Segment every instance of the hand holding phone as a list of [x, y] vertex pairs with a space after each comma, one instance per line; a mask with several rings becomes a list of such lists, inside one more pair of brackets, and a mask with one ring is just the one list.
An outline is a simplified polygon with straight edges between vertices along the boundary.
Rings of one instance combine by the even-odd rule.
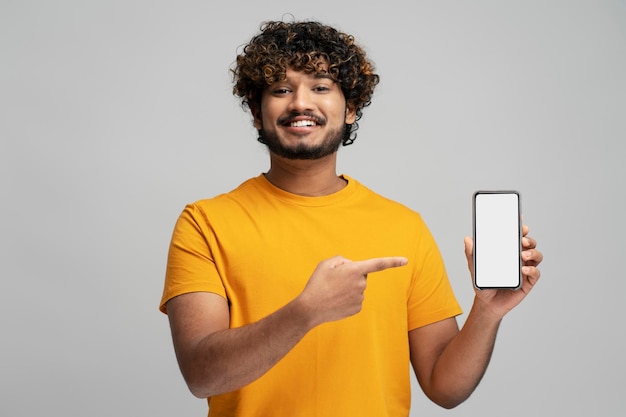
[[473, 236], [474, 240], [473, 257], [474, 285], [479, 289], [518, 289], [522, 282], [521, 268], [522, 264], [521, 255], [521, 240], [522, 236], [521, 213], [521, 197], [518, 191], [476, 191], [473, 196]]

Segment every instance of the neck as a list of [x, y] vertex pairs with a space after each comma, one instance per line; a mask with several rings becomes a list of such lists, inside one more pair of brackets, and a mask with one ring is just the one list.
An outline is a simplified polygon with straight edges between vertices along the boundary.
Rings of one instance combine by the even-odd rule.
[[331, 194], [340, 190], [346, 186], [346, 181], [342, 178], [338, 177], [336, 173], [336, 153], [320, 159], [314, 160], [293, 160], [284, 158], [277, 156], [272, 153], [270, 159], [271, 165], [269, 171], [264, 175], [273, 185], [290, 193], [305, 196], [322, 196]]

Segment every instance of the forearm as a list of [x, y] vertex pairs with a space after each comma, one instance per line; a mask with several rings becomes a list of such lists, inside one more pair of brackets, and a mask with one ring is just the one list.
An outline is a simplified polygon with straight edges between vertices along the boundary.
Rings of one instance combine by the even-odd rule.
[[446, 408], [453, 408], [467, 399], [475, 389], [484, 375], [491, 357], [501, 319], [486, 308], [479, 300], [475, 301], [463, 327], [460, 331], [450, 342], [446, 347], [435, 364], [431, 377], [429, 395], [433, 401]]
[[274, 313], [254, 323], [238, 328], [229, 328], [230, 315], [227, 301], [219, 295], [208, 293], [189, 293], [171, 299], [167, 305], [176, 353], [182, 373], [192, 393], [198, 397], [207, 397], [236, 390], [256, 380], [268, 371], [282, 358], [314, 327], [325, 322], [340, 320], [358, 313], [361, 309], [367, 281], [367, 274], [406, 265], [406, 258], [400, 257], [373, 258], [354, 262], [338, 256], [323, 261], [318, 264], [303, 291], [292, 301]]
[[270, 369], [296, 345], [313, 326], [303, 312], [297, 299], [258, 322], [238, 328], [219, 330], [203, 338], [187, 353], [184, 361], [179, 360], [183, 374], [192, 393], [200, 399], [236, 390], [256, 380]]

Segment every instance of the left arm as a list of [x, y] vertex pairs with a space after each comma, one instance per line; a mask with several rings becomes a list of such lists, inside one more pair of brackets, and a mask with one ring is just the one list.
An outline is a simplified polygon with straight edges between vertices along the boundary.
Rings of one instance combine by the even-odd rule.
[[[467, 399], [475, 389], [485, 372], [492, 354], [499, 325], [505, 314], [521, 302], [534, 286], [541, 274], [537, 266], [544, 257], [536, 248], [536, 241], [527, 236], [528, 228], [524, 226], [522, 244], [524, 248], [522, 253], [523, 267], [523, 284], [519, 290], [477, 290], [474, 302], [463, 328], [459, 329], [455, 318], [450, 318], [410, 331], [409, 336], [411, 359], [418, 381], [424, 392], [432, 401], [445, 408], [453, 408]], [[473, 248], [471, 238], [465, 238], [465, 251], [471, 274], [473, 275], [471, 258]]]

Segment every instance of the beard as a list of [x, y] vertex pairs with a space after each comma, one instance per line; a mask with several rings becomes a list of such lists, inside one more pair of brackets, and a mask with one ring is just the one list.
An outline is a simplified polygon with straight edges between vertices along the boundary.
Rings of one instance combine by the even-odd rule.
[[259, 136], [258, 140], [266, 145], [271, 152], [281, 157], [296, 160], [311, 160], [320, 159], [338, 151], [344, 137], [348, 125], [344, 124], [343, 126], [334, 130], [328, 132], [322, 142], [316, 145], [309, 145], [305, 143], [298, 143], [292, 146], [287, 146], [281, 143], [276, 132], [267, 133], [263, 128], [258, 130]]

